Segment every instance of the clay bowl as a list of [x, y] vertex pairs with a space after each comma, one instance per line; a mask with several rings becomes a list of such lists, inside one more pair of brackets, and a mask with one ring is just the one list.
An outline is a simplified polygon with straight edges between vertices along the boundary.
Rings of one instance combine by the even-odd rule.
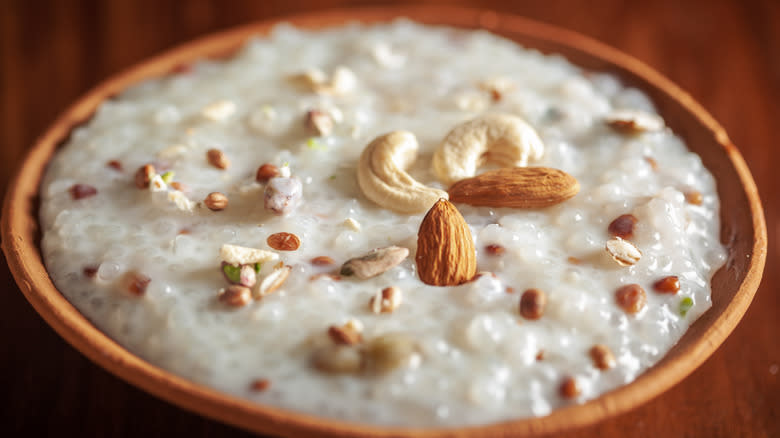
[[632, 383], [586, 403], [557, 410], [548, 416], [468, 428], [412, 429], [397, 427], [374, 427], [325, 419], [252, 403], [188, 381], [141, 360], [96, 329], [55, 288], [42, 265], [37, 224], [37, 191], [46, 163], [74, 127], [90, 118], [100, 102], [142, 79], [169, 74], [175, 67], [200, 58], [228, 56], [250, 36], [266, 33], [274, 23], [263, 22], [210, 36], [171, 50], [105, 81], [71, 106], [38, 140], [22, 165], [6, 196], [2, 221], [2, 246], [17, 284], [35, 309], [64, 339], [96, 363], [125, 380], [161, 398], [194, 412], [256, 432], [287, 436], [356, 437], [442, 437], [538, 436], [588, 425], [625, 412], [657, 396], [687, 376], [720, 345], [745, 313], [759, 284], [766, 258], [767, 240], [763, 212], [756, 188], [747, 166], [721, 126], [691, 97], [659, 74], [633, 58], [580, 35], [517, 17], [469, 9], [435, 6], [331, 11], [287, 18], [296, 25], [311, 28], [332, 26], [356, 19], [369, 24], [405, 15], [421, 22], [469, 28], [485, 28], [530, 47], [561, 54], [586, 69], [614, 72], [626, 82], [650, 94], [669, 126], [686, 140], [690, 148], [701, 156], [706, 167], [715, 175], [722, 208], [721, 240], [729, 247], [728, 263], [713, 277], [712, 306], [688, 331], [666, 357]]

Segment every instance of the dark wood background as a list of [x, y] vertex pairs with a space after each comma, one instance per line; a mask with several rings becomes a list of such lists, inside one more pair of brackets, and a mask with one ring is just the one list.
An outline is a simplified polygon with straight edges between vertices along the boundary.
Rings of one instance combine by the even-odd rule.
[[[780, 437], [780, 335], [777, 257], [778, 197], [775, 193], [780, 177], [780, 81], [780, 1], [581, 0], [477, 1], [450, 2], [516, 13], [581, 32], [638, 57], [686, 89], [723, 124], [749, 164], [763, 197], [770, 236], [769, 256], [762, 286], [740, 325], [717, 352], [685, 381], [661, 396], [628, 414], [574, 433], [571, 437]], [[260, 19], [330, 7], [391, 3], [342, 0], [227, 1], [223, 0], [172, 1], [152, 0], [132, 1], [0, 0], [0, 187], [4, 190], [25, 152], [36, 138], [71, 101], [105, 78], [149, 56], [203, 34]], [[220, 435], [251, 436], [247, 433], [194, 415], [150, 396], [98, 368], [69, 346], [36, 314], [15, 285], [4, 263], [0, 265], [0, 426], [4, 436], [175, 436], [200, 437]]]

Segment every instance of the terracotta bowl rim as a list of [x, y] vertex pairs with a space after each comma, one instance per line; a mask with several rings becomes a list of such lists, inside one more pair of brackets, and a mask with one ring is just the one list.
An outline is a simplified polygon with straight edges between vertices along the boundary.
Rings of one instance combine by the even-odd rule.
[[[60, 116], [34, 144], [10, 185], [5, 199], [1, 226], [3, 251], [17, 283], [28, 300], [49, 325], [69, 343], [94, 362], [124, 380], [158, 397], [199, 414], [257, 432], [295, 436], [302, 435], [357, 437], [440, 437], [537, 436], [582, 427], [630, 410], [662, 393], [687, 376], [717, 349], [745, 313], [758, 287], [766, 258], [767, 238], [762, 207], [755, 184], [743, 159], [722, 128], [702, 107], [670, 81], [633, 57], [580, 34], [510, 14], [453, 6], [388, 6], [328, 10], [269, 19], [208, 35], [174, 48], [112, 76], [80, 98]], [[286, 22], [309, 28], [327, 27], [353, 21], [368, 23], [388, 21], [397, 17], [407, 17], [424, 23], [449, 25], [457, 27], [482, 27], [492, 31], [521, 34], [582, 52], [623, 69], [672, 96], [709, 130], [716, 142], [723, 147], [740, 180], [750, 206], [753, 229], [752, 257], [745, 277], [732, 301], [696, 342], [681, 355], [652, 367], [633, 382], [587, 402], [558, 409], [548, 416], [508, 421], [486, 425], [451, 428], [412, 428], [344, 422], [286, 410], [241, 399], [189, 381], [150, 364], [129, 352], [98, 330], [63, 297], [51, 282], [41, 260], [36, 237], [35, 199], [42, 174], [51, 155], [75, 127], [91, 116], [97, 104], [142, 78], [158, 76], [180, 64], [204, 57], [220, 56], [238, 47], [250, 36], [266, 33], [275, 23]]]

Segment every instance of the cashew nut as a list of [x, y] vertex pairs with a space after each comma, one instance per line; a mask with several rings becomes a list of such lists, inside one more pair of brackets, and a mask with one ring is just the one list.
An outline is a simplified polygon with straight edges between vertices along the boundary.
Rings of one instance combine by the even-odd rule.
[[535, 130], [521, 118], [510, 114], [494, 113], [483, 115], [460, 124], [449, 132], [436, 151], [433, 158], [433, 169], [442, 182], [450, 184], [462, 179], [474, 176], [477, 169], [486, 159], [505, 166], [520, 167], [528, 165], [529, 159], [536, 160], [540, 159], [544, 151], [544, 145]]
[[404, 131], [394, 131], [376, 138], [363, 150], [357, 170], [358, 183], [365, 196], [381, 206], [403, 213], [412, 213], [425, 212], [440, 198], [448, 199], [447, 192], [423, 185], [410, 176], [405, 169], [415, 161], [418, 148], [418, 142], [412, 133]]

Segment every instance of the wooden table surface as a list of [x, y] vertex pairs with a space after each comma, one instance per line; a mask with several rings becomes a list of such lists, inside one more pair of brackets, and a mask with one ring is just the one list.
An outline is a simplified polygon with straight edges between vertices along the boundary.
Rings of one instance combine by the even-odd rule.
[[[556, 0], [474, 1], [454, 2], [511, 12], [578, 31], [639, 57], [688, 91], [723, 124], [750, 166], [764, 202], [770, 237], [768, 267], [754, 302], [736, 330], [708, 361], [679, 385], [636, 410], [600, 424], [571, 433], [571, 437], [780, 437], [780, 279], [777, 268], [778, 197], [774, 189], [780, 185], [780, 171], [773, 169], [780, 161], [780, 1], [633, 1], [629, 0], [569, 1]], [[197, 36], [239, 24], [293, 12], [371, 3], [346, 0], [228, 1], [129, 1], [5, 0], [0, 3], [0, 185], [3, 191], [28, 147], [65, 106], [101, 80], [153, 54]], [[156, 399], [103, 371], [64, 342], [30, 307], [2, 263], [0, 270], [0, 426], [10, 436], [186, 436], [191, 438], [220, 435], [252, 436], [246, 432], [203, 418]]]

